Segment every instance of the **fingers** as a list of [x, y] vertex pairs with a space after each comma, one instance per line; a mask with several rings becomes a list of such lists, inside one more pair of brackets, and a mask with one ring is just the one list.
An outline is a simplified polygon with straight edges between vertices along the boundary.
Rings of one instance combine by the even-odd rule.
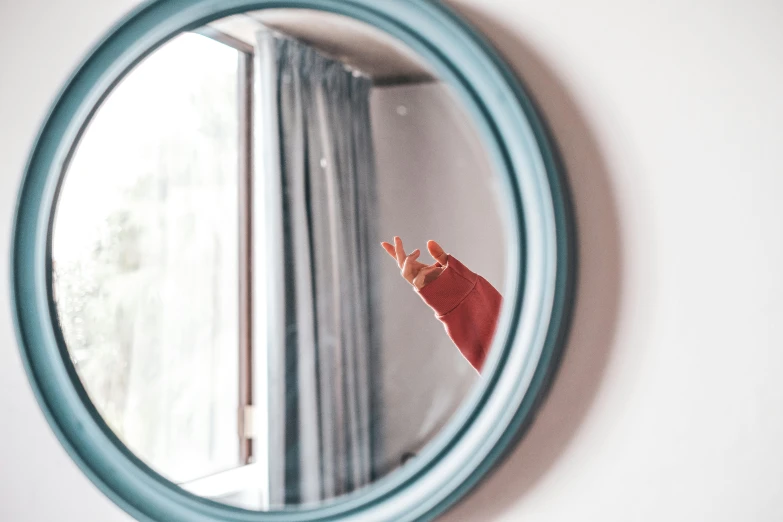
[[[393, 245], [387, 242], [381, 242], [382, 248], [391, 256], [396, 260], [402, 275], [406, 280], [415, 286], [414, 280], [424, 280], [419, 276], [423, 270], [428, 269], [427, 275], [437, 266], [428, 266], [418, 261], [421, 254], [421, 250], [417, 249], [409, 254], [405, 253], [404, 247], [400, 237], [395, 236]], [[435, 242], [431, 242], [441, 251], [444, 265], [447, 260], [447, 256]], [[432, 255], [433, 250], [429, 249]], [[433, 276], [428, 275], [428, 279]]]
[[430, 266], [425, 268], [424, 268], [417, 273], [412, 282], [413, 286], [419, 289], [421, 289], [435, 280], [442, 274], [445, 268], [437, 266]]
[[401, 271], [404, 278], [412, 284], [414, 279], [421, 270], [424, 265], [416, 261], [422, 252], [418, 248], [405, 258]]
[[381, 245], [384, 249], [390, 256], [396, 260], [396, 254], [395, 247], [389, 243], [387, 242], [381, 242]]
[[399, 268], [402, 269], [406, 258], [407, 257], [404, 250], [402, 241], [400, 237], [395, 237], [394, 240], [396, 258], [398, 263]]
[[442, 265], [446, 265], [448, 261], [448, 257], [443, 248], [436, 242], [432, 240], [427, 242], [427, 247], [430, 254], [436, 261]]

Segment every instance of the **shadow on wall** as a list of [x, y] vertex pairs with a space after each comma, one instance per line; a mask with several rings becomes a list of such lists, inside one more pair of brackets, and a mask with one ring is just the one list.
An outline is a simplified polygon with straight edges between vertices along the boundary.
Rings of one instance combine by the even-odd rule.
[[560, 368], [538, 415], [517, 447], [486, 481], [463, 502], [444, 516], [441, 520], [494, 520], [501, 517], [543, 478], [566, 449], [588, 413], [600, 387], [613, 343], [622, 291], [621, 235], [617, 209], [609, 175], [601, 152], [583, 115], [561, 80], [520, 36], [502, 22], [457, 1], [447, 3], [485, 34], [523, 80], [528, 91], [535, 100], [555, 139], [565, 165], [571, 192], [578, 237], [578, 285], [571, 331]]

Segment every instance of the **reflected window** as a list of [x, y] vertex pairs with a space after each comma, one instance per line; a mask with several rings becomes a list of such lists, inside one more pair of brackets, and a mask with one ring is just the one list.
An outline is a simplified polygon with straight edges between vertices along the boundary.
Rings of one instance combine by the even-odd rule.
[[63, 334], [81, 381], [106, 422], [132, 451], [166, 477], [180, 484], [244, 465], [239, 426], [241, 365], [240, 347], [240, 222], [239, 215], [241, 102], [240, 51], [198, 34], [182, 34], [164, 46], [131, 71], [103, 103], [80, 140], [62, 186], [52, 238], [53, 290]]

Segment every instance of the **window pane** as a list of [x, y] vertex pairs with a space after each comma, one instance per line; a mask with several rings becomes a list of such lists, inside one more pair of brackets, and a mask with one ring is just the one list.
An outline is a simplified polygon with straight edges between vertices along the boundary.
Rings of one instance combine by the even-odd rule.
[[66, 175], [57, 209], [53, 236], [54, 292], [64, 336], [82, 382], [102, 415], [128, 447], [163, 475], [177, 482], [187, 481], [239, 465], [238, 414], [238, 97], [238, 51], [193, 33], [175, 38], [132, 71], [101, 106], [79, 145]]

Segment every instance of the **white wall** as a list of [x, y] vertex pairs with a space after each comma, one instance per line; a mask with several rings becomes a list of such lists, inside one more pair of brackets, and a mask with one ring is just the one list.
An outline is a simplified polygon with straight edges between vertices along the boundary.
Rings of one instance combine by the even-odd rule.
[[[443, 519], [451, 521], [674, 520], [783, 520], [780, 471], [783, 466], [783, 349], [783, 280], [782, 205], [783, 89], [783, 4], [770, 0], [663, 0], [659, 2], [462, 0], [456, 4], [484, 29], [527, 80], [559, 138], [570, 173], [581, 233], [582, 265], [575, 327], [560, 376], [533, 429], [507, 462], [474, 494]], [[13, 202], [27, 151], [48, 104], [80, 56], [110, 23], [135, 3], [130, 0], [34, 0], [0, 3], [0, 244], [8, 244]], [[13, 339], [8, 299], [0, 299], [0, 497], [0, 520], [127, 521], [70, 463], [46, 426], [27, 385]], [[8, 254], [0, 256], [0, 272], [8, 274]], [[0, 296], [8, 293], [7, 277], [0, 277]]]
[[[426, 83], [373, 89], [371, 104], [377, 171], [379, 239], [391, 242], [396, 234], [402, 238], [407, 252], [420, 248], [423, 262], [433, 262], [426, 250], [426, 240], [434, 239], [472, 270], [480, 274], [502, 292], [505, 280], [505, 231], [498, 208], [500, 203], [490, 160], [470, 119], [444, 84]], [[417, 452], [437, 435], [462, 403], [479, 377], [455, 347], [431, 310], [402, 278], [394, 261], [378, 247], [380, 296], [381, 340], [382, 444], [385, 469], [396, 466], [405, 452]]]

